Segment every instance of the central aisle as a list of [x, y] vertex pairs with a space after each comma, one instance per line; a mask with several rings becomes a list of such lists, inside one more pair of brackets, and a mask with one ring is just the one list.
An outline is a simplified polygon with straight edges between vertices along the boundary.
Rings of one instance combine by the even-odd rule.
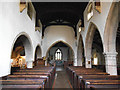
[[70, 83], [69, 80], [68, 76], [64, 68], [62, 67], [56, 67], [56, 72], [55, 81], [53, 87], [54, 88], [72, 88]]

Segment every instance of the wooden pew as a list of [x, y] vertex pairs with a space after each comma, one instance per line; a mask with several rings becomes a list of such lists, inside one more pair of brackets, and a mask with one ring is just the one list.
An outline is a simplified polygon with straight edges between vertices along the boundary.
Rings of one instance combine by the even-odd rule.
[[67, 70], [69, 71], [67, 71], [70, 77], [72, 86], [74, 87], [72, 88], [77, 88], [78, 86], [78, 79], [79, 75], [87, 75], [85, 74], [90, 75], [109, 75], [107, 73], [103, 72], [102, 71], [102, 70], [91, 68], [86, 68], [79, 66], [77, 67], [68, 67]]
[[[89, 68], [89, 69], [75, 70], [73, 70], [71, 74], [73, 74], [71, 76], [71, 80], [73, 87], [77, 88], [76, 87], [77, 82], [76, 84], [77, 81], [78, 83], [78, 76], [81, 75], [87, 75], [85, 74], [90, 75], [109, 75], [106, 73], [101, 71], [101, 70]], [[75, 83], [74, 84], [74, 82], [75, 82]]]
[[52, 80], [54, 80], [56, 71], [56, 68], [54, 67], [48, 67], [44, 66], [46, 67], [38, 67], [34, 68], [30, 69], [32, 68], [28, 69], [22, 69], [17, 71], [22, 72], [28, 72], [26, 71], [31, 72], [35, 72], [40, 71], [40, 72], [44, 71], [42, 72], [46, 71], [47, 73], [47, 71], [51, 73]]
[[83, 69], [85, 67], [77, 66], [70, 66], [66, 68], [67, 73], [69, 77], [69, 79], [72, 85], [74, 84], [72, 83], [73, 81], [73, 70], [78, 69]]
[[97, 90], [98, 89], [111, 89], [111, 88], [115, 90], [116, 90], [120, 89], [120, 80], [85, 80], [85, 82], [83, 80], [83, 83], [85, 83], [85, 87], [84, 86], [85, 89], [89, 88]]
[[17, 90], [15, 89], [20, 90], [29, 90], [27, 89], [34, 90], [44, 90], [42, 85], [2, 85], [2, 90]]
[[[110, 76], [110, 75], [106, 73], [101, 70], [96, 69], [92, 68], [88, 69], [81, 67], [67, 67], [67, 69], [66, 69], [68, 74], [71, 78], [72, 84], [74, 89], [79, 88], [81, 90], [85, 90], [87, 88], [91, 89], [92, 87], [92, 90], [96, 90], [96, 88], [99, 88], [103, 86], [104, 85], [99, 83], [103, 83], [106, 85], [102, 88], [107, 88], [109, 86], [110, 86], [109, 88], [117, 88], [118, 90], [118, 85], [120, 88], [120, 84], [117, 82], [120, 82], [120, 76]], [[92, 79], [93, 81], [90, 82], [88, 81], [85, 80], [91, 80]], [[101, 82], [97, 82], [97, 84], [95, 84], [97, 80]], [[111, 85], [109, 81], [113, 81], [114, 82], [110, 82], [112, 83]], [[92, 82], [92, 84], [90, 83]]]
[[87, 80], [120, 80], [120, 76], [112, 75], [82, 75], [84, 76], [79, 76], [78, 80], [78, 84], [76, 88], [79, 88], [84, 87], [85, 84], [82, 84], [82, 81]]
[[[2, 88], [14, 88], [14, 86], [17, 88], [21, 89], [22, 88], [29, 88], [27, 87], [31, 85], [32, 88], [47, 88], [45, 86], [45, 79], [40, 79], [38, 80], [0, 80], [2, 83]], [[21, 87], [20, 88], [20, 86], [21, 86]], [[32, 87], [32, 86], [33, 86], [34, 87]]]
[[[27, 88], [25, 89], [29, 88], [30, 84], [32, 89], [32, 85], [33, 87], [33, 88], [37, 89], [45, 87], [46, 88], [50, 88], [52, 87], [52, 83], [54, 79], [55, 75], [56, 72], [55, 67], [51, 66], [53, 67], [49, 67], [43, 66], [45, 67], [41, 66], [43, 67], [39, 66], [33, 68], [27, 69], [29, 68], [25, 69], [15, 70], [17, 71], [12, 74], [14, 75], [9, 75], [3, 78], [7, 80], [3, 81], [2, 80], [3, 86], [3, 88], [10, 88], [14, 87], [17, 88], [21, 87], [22, 88]], [[36, 85], [37, 81], [43, 80], [43, 79], [45, 80], [43, 85], [43, 83], [39, 84], [41, 85]], [[26, 82], [20, 81], [21, 80], [22, 80], [26, 81], [24, 80], [29, 81], [33, 82], [31, 84]], [[15, 82], [15, 80], [17, 82], [17, 86]], [[20, 84], [23, 83], [22, 85]], [[9, 82], [11, 83], [8, 83]]]
[[87, 72], [77, 72], [73, 74], [73, 86], [74, 88], [78, 88], [78, 80], [79, 78], [77, 77], [86, 75], [88, 76], [91, 75], [110, 75], [104, 72], [93, 72], [95, 71], [91, 72], [93, 71], [89, 72], [85, 71]]
[[45, 85], [46, 88], [50, 88], [50, 83], [51, 83], [48, 75], [8, 75], [7, 78], [7, 80], [34, 80], [45, 79], [46, 83], [45, 81], [46, 84]]
[[[38, 68], [28, 69], [20, 70], [19, 72], [15, 72], [12, 74], [17, 75], [48, 75], [49, 77], [49, 83], [50, 81], [49, 86], [53, 87], [52, 86], [55, 76], [55, 71], [56, 73], [55, 67], [40, 67]], [[41, 71], [41, 69], [42, 69], [42, 70]], [[50, 70], [52, 71], [49, 71]]]

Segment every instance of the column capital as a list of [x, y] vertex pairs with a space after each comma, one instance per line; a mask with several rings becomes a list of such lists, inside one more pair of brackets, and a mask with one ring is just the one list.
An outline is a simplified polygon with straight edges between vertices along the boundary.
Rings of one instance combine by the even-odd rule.
[[104, 53], [105, 57], [106, 67], [106, 72], [110, 74], [111, 75], [117, 75], [117, 68], [116, 57], [118, 53], [116, 52], [106, 52]]

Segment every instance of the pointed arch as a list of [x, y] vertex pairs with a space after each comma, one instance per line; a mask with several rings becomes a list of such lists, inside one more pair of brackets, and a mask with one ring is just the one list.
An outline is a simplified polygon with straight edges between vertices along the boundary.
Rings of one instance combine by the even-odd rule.
[[110, 9], [106, 22], [105, 26], [104, 35], [104, 52], [116, 52], [116, 43], [115, 45], [116, 39], [116, 34], [118, 26], [118, 2], [113, 2]]
[[99, 30], [96, 25], [92, 22], [90, 22], [88, 30], [86, 37], [85, 46], [85, 52], [86, 62], [86, 66], [87, 68], [91, 68], [92, 67], [91, 64], [91, 60], [92, 56], [91, 58], [92, 52], [92, 45], [95, 32], [97, 30], [100, 36], [100, 38], [103, 46], [103, 42], [101, 37], [102, 37], [99, 31]]
[[61, 41], [57, 41], [52, 44], [48, 49], [46, 53], [46, 58], [48, 55], [48, 53], [50, 49], [51, 48], [56, 44], [60, 42], [64, 43], [65, 44], [69, 47], [70, 47], [73, 53], [73, 57], [76, 58], [74, 57], [75, 55], [73, 48], [69, 45], [69, 44], [64, 41], [60, 40]]
[[40, 45], [38, 44], [35, 49], [34, 58], [34, 60], [38, 60], [37, 59], [42, 57], [42, 53]]
[[84, 50], [84, 45], [82, 35], [80, 34], [78, 42], [78, 46], [77, 49], [78, 47], [77, 52], [77, 66], [84, 66], [85, 65], [85, 61]]
[[[30, 63], [33, 59], [32, 55], [33, 53], [32, 43], [30, 38], [28, 34], [24, 32], [23, 32], [19, 34], [18, 34], [14, 40], [13, 44], [12, 45], [11, 54], [11, 58], [13, 58], [13, 52], [15, 49], [17, 47], [22, 45], [24, 49], [25, 55], [25, 59], [27, 66], [27, 67], [31, 67], [33, 66], [29, 66], [28, 63], [29, 61]], [[14, 55], [15, 59], [17, 57], [14, 53], [15, 57]], [[10, 66], [11, 66], [11, 65], [10, 64]]]

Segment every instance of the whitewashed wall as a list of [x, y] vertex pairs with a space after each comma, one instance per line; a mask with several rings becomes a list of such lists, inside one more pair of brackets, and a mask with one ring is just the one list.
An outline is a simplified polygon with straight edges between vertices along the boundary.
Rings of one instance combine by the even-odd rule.
[[27, 36], [31, 44], [32, 48], [31, 54], [32, 54], [31, 58], [29, 58], [29, 61], [33, 61], [34, 59], [34, 55], [35, 49], [38, 44], [41, 45], [40, 40], [41, 42], [41, 33], [40, 33], [37, 31], [35, 31], [35, 15], [36, 15], [34, 11], [32, 21], [27, 14], [27, 9], [26, 9], [21, 13], [20, 14], [19, 7], [19, 2], [0, 2], [0, 42], [1, 40], [0, 47], [0, 76], [4, 76], [9, 74], [10, 72], [11, 67], [10, 62], [11, 54], [15, 41], [19, 36], [25, 34], [23, 35]]
[[42, 55], [45, 56], [46, 56], [46, 54], [50, 47], [55, 43], [59, 41], [62, 41], [66, 43], [73, 49], [75, 57], [74, 55], [75, 58], [74, 63], [74, 65], [78, 65], [76, 64], [77, 62], [76, 63], [77, 58], [77, 54], [76, 51], [77, 53], [76, 48], [77, 50], [76, 46], [75, 42], [76, 44], [75, 33], [72, 27], [66, 26], [62, 26], [58, 25], [56, 26], [50, 26], [45, 29], [43, 41], [42, 48]]

